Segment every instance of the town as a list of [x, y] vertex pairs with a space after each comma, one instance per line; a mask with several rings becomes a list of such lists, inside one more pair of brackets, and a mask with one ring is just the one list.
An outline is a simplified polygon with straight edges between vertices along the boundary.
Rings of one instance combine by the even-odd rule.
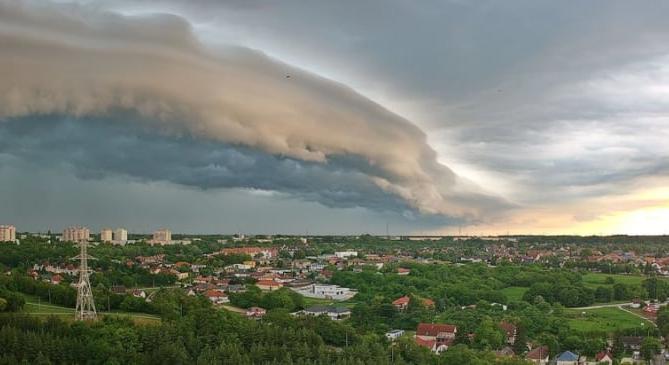
[[[93, 317], [109, 326], [126, 327], [140, 332], [200, 319], [204, 312], [220, 315], [219, 328], [206, 330], [228, 334], [235, 325], [238, 331], [270, 331], [272, 323], [294, 331], [310, 330], [320, 339], [300, 352], [291, 352], [291, 361], [344, 361], [363, 358], [364, 363], [507, 364], [549, 364], [568, 365], [665, 363], [665, 337], [669, 336], [669, 253], [666, 249], [667, 236], [481, 236], [394, 236], [180, 235], [162, 227], [151, 234], [135, 234], [123, 228], [104, 228], [94, 235], [88, 228], [72, 226], [59, 233], [18, 232], [14, 226], [2, 225], [0, 233], [0, 270], [0, 307], [4, 312], [0, 320], [0, 344], [15, 360], [31, 358], [21, 350], [29, 339], [21, 328], [38, 325], [33, 321], [57, 321], [58, 326], [68, 326], [75, 318], [81, 272], [76, 258], [81, 246], [88, 246]], [[234, 346], [239, 362], [257, 363], [281, 346], [303, 346], [303, 342], [278, 338], [269, 340], [263, 336], [265, 347], [259, 349], [257, 339], [239, 339]], [[197, 351], [183, 343], [181, 354], [162, 354], [200, 361], [201, 356], [217, 357], [221, 349], [199, 347]], [[77, 363], [76, 353], [62, 353], [62, 349], [46, 348], [39, 351], [45, 358]], [[192, 328], [192, 336], [202, 341], [203, 329]], [[141, 355], [139, 350], [123, 358], [131, 361]], [[16, 327], [19, 318], [27, 323]]]

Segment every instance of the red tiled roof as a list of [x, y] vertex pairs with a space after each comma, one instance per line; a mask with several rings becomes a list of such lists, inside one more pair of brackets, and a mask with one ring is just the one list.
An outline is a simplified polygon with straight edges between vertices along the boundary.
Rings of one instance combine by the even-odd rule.
[[547, 358], [549, 355], [549, 351], [548, 347], [544, 346], [540, 346], [540, 347], [535, 348], [528, 352], [526, 356], [527, 359], [538, 360]]
[[595, 357], [596, 362], [597, 361], [600, 361], [604, 359], [607, 356], [612, 359], [613, 357], [609, 352], [605, 351], [600, 351], [602, 352], [597, 353]]
[[420, 323], [417, 328], [416, 334], [420, 336], [431, 336], [436, 337], [440, 333], [455, 333], [457, 329], [456, 325], [444, 324], [438, 324]]
[[223, 291], [216, 289], [211, 289], [206, 291], [206, 296], [211, 298], [212, 297], [225, 297], [226, 295]]
[[255, 284], [259, 285], [268, 286], [282, 286], [282, 284], [274, 281], [275, 280], [260, 280]]
[[393, 305], [402, 305], [409, 304], [410, 300], [411, 299], [407, 296], [402, 296], [404, 297], [401, 297], [392, 302]]
[[499, 323], [499, 328], [500, 328], [506, 332], [507, 336], [511, 336], [514, 335], [517, 329], [516, 326], [508, 322], [507, 322], [504, 321]]
[[433, 339], [431, 340], [426, 340], [419, 338], [421, 337], [416, 337], [415, 340], [416, 344], [422, 347], [425, 347], [431, 350], [434, 346], [436, 342], [437, 341]]
[[432, 300], [428, 298], [423, 298], [422, 301], [423, 305], [427, 307], [433, 307], [435, 306], [435, 302]]

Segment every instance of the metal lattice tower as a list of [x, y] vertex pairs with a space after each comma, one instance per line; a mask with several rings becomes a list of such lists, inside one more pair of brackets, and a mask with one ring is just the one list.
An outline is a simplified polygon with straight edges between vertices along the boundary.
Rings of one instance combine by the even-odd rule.
[[87, 254], [87, 247], [88, 243], [85, 241], [80, 241], [80, 254], [72, 259], [75, 260], [80, 260], [79, 275], [79, 280], [77, 286], [77, 298], [75, 316], [75, 320], [81, 321], [88, 320], [95, 320], [97, 317], [90, 280], [89, 281], [90, 270], [88, 266], [88, 259], [95, 259]]

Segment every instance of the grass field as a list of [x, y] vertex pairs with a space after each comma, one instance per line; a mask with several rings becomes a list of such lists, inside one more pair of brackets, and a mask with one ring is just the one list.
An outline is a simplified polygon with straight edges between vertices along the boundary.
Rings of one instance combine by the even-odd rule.
[[523, 296], [528, 289], [529, 288], [523, 287], [509, 287], [501, 290], [502, 293], [505, 294], [509, 301], [521, 301]]
[[583, 275], [583, 282], [586, 286], [591, 288], [595, 288], [599, 286], [608, 286], [612, 285], [605, 282], [608, 277], [612, 277], [615, 283], [619, 283], [635, 285], [640, 285], [645, 278], [645, 276], [639, 275], [626, 275], [616, 274], [594, 273], [588, 273]]
[[[44, 316], [54, 315], [74, 318], [74, 308], [66, 307], [45, 303], [32, 296], [24, 295], [26, 299], [26, 303], [22, 312], [33, 315]], [[161, 320], [158, 316], [142, 313], [134, 313], [119, 311], [112, 311], [110, 312], [100, 312], [97, 314], [103, 316], [110, 315], [127, 316], [137, 323], [157, 323]]]
[[624, 311], [616, 307], [591, 309], [583, 311], [577, 310], [565, 310], [565, 315], [569, 325], [572, 330], [581, 332], [598, 331], [605, 331], [609, 333], [621, 329], [638, 328], [640, 331], [653, 325], [651, 322], [638, 317], [633, 314]]

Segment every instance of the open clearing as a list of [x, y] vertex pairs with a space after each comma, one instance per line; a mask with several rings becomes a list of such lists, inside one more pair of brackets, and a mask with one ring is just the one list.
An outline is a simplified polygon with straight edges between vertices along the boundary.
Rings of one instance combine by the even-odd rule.
[[509, 301], [521, 301], [525, 292], [530, 288], [524, 287], [508, 287], [500, 290], [507, 297]]
[[617, 307], [608, 307], [606, 308], [600, 308], [584, 310], [565, 310], [565, 316], [570, 327], [575, 331], [583, 332], [598, 331], [603, 331], [610, 333], [622, 329], [638, 328], [641, 331], [654, 325], [652, 323], [620, 309]]
[[[74, 316], [74, 308], [65, 307], [41, 302], [30, 296], [26, 296], [26, 303], [24, 307], [23, 312], [27, 314], [42, 316], [56, 315], [61, 316]], [[160, 322], [160, 318], [154, 315], [143, 313], [134, 313], [119, 311], [113, 311], [109, 312], [98, 312], [98, 315], [104, 316], [109, 315], [127, 316], [137, 323], [156, 323]]]

